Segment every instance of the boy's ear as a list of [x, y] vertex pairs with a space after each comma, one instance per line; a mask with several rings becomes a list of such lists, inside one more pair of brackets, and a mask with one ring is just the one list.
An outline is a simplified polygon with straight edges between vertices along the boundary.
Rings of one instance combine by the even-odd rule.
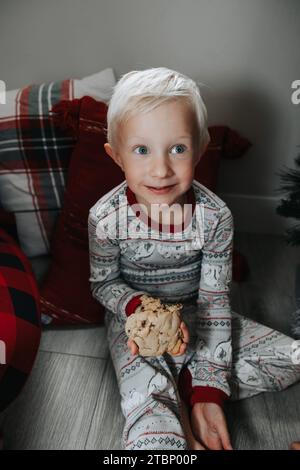
[[105, 143], [104, 146], [104, 148], [106, 152], [115, 162], [122, 170], [123, 172], [124, 170], [123, 165], [121, 160], [118, 155], [114, 152], [110, 144], [109, 143]]

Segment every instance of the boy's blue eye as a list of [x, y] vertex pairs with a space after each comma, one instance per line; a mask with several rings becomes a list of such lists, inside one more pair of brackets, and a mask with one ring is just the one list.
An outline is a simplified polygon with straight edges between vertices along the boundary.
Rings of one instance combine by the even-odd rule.
[[179, 144], [181, 145], [176, 145], [172, 148], [178, 148], [182, 150], [177, 153], [183, 153], [184, 151], [184, 147], [186, 146]]
[[142, 153], [137, 152], [139, 153], [137, 154], [143, 155], [147, 153], [144, 151], [146, 148], [145, 146], [139, 146], [135, 148], [134, 151], [136, 151], [138, 149], [143, 149]]

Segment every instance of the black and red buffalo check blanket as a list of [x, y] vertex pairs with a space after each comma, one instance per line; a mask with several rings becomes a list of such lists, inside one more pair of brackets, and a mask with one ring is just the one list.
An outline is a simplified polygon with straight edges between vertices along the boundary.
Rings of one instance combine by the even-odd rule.
[[0, 228], [0, 412], [17, 396], [24, 384], [33, 366], [40, 342], [41, 331], [40, 314], [40, 301], [38, 287], [29, 261], [12, 237]]

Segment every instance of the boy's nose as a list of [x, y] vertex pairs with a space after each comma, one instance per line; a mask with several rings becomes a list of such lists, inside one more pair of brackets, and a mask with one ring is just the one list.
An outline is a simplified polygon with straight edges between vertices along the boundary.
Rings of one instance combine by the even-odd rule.
[[159, 158], [154, 158], [151, 165], [151, 176], [154, 177], [162, 178], [167, 176], [172, 173], [170, 167], [169, 163], [165, 157], [157, 157]]

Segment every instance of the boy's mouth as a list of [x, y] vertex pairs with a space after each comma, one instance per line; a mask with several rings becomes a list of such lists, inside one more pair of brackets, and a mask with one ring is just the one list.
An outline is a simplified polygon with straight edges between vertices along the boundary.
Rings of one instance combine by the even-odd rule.
[[171, 190], [175, 185], [168, 185], [170, 186], [158, 187], [154, 187], [146, 186], [148, 189], [155, 193], [160, 194], [165, 193]]

